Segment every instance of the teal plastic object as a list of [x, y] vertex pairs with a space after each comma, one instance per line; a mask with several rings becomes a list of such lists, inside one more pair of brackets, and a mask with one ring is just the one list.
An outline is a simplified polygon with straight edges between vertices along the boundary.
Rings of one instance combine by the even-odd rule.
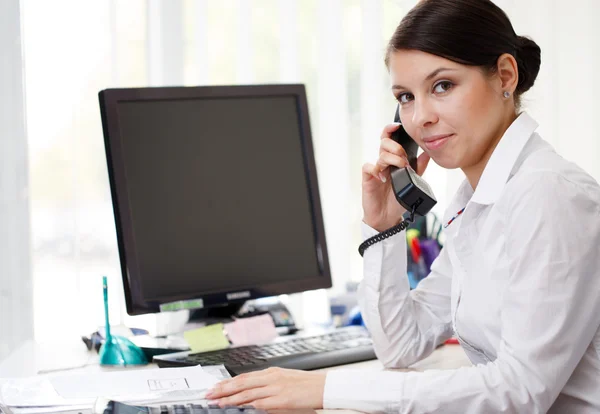
[[134, 365], [144, 365], [148, 363], [147, 359], [142, 350], [128, 339], [121, 336], [111, 336], [106, 339], [100, 349], [100, 364], [103, 365], [119, 366]]
[[139, 365], [146, 365], [148, 361], [142, 350], [127, 338], [115, 335], [111, 335], [109, 320], [108, 306], [107, 277], [103, 275], [103, 287], [106, 333], [106, 338], [99, 351], [100, 365], [116, 366]]

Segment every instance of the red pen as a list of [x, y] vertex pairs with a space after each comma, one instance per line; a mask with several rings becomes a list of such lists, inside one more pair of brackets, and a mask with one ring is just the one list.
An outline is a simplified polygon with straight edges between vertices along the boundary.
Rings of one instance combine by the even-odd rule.
[[411, 252], [414, 264], [415, 264], [415, 275], [417, 280], [421, 280], [427, 276], [427, 271], [425, 263], [423, 258], [420, 244], [419, 239], [415, 237], [411, 241]]
[[452, 337], [452, 338], [447, 339], [444, 343], [445, 344], [454, 344], [458, 345], [460, 344], [457, 338]]
[[414, 263], [418, 263], [421, 253], [421, 251], [418, 239], [415, 237], [410, 240], [410, 245], [412, 258]]

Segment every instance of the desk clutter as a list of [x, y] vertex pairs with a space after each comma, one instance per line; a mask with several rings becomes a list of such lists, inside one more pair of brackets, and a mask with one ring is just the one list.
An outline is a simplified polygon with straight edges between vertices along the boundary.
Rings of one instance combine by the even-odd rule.
[[236, 319], [232, 322], [214, 324], [184, 332], [184, 338], [188, 343], [192, 352], [200, 352], [217, 350], [227, 348], [230, 344], [235, 346], [252, 345], [267, 343], [275, 339], [278, 335], [272, 317], [267, 314], [245, 318]]
[[430, 273], [432, 264], [439, 254], [443, 245], [440, 240], [440, 235], [442, 228], [442, 224], [433, 213], [429, 213], [433, 220], [431, 227], [427, 225], [426, 217], [418, 217], [412, 227], [408, 229], [406, 233], [407, 249], [407, 272], [410, 288], [415, 289], [420, 281], [426, 277]]
[[[156, 355], [185, 351], [202, 352], [223, 349], [231, 345], [236, 346], [266, 344], [279, 336], [271, 314], [264, 314], [255, 316], [240, 318], [228, 323], [217, 323], [198, 328], [188, 330], [183, 333], [183, 337], [153, 338], [145, 331], [137, 328], [113, 327], [113, 331], [118, 332], [119, 336], [127, 337], [143, 351], [150, 362]], [[99, 351], [105, 340], [105, 330], [102, 328], [87, 337], [81, 337], [88, 350]]]
[[91, 414], [99, 399], [109, 399], [132, 405], [141, 405], [160, 409], [161, 405], [182, 405], [193, 404], [207, 406], [208, 401], [204, 398], [207, 391], [221, 380], [231, 378], [224, 366], [189, 367], [165, 369], [132, 369], [113, 371], [97, 371], [57, 374], [50, 376], [41, 376], [4, 380], [0, 380], [0, 412], [19, 414], [78, 412]]

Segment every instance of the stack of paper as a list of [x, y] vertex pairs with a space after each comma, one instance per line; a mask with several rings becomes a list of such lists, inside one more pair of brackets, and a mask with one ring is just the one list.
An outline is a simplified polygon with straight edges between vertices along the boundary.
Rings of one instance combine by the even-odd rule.
[[53, 413], [57, 412], [66, 413], [71, 412], [90, 413], [97, 398], [106, 398], [138, 405], [158, 405], [164, 403], [205, 403], [205, 393], [220, 380], [230, 377], [224, 366], [206, 367], [194, 366], [196, 367], [128, 370], [112, 372], [92, 372], [35, 377], [0, 381], [0, 408], [16, 414]]

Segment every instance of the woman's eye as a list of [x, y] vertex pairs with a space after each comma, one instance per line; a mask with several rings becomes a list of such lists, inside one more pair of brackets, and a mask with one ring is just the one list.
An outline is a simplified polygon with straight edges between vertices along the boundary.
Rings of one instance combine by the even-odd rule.
[[403, 93], [398, 96], [398, 102], [399, 100], [400, 104], [404, 104], [409, 102], [413, 100], [414, 98], [414, 96], [410, 93]]
[[453, 83], [449, 81], [441, 81], [434, 86], [434, 93], [442, 93], [446, 92], [452, 88], [453, 87]]

